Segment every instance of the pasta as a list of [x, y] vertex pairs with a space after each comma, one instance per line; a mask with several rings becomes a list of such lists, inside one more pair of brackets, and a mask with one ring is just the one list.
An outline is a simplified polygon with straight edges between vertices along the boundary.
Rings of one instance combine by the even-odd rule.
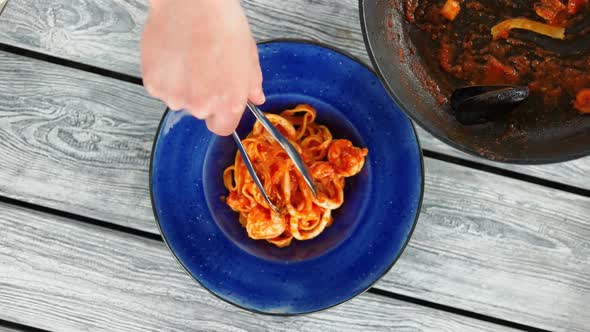
[[239, 221], [246, 230], [250, 238], [257, 240], [265, 240], [279, 247], [289, 246], [293, 240], [308, 240], [316, 237], [333, 222], [332, 211], [340, 207], [344, 201], [344, 192], [345, 178], [358, 174], [363, 168], [368, 151], [354, 146], [349, 140], [334, 139], [329, 129], [325, 126], [315, 123], [316, 110], [308, 105], [299, 105], [293, 109], [283, 111], [280, 115], [267, 114], [268, 119], [291, 143], [300, 154], [316, 185], [318, 194], [315, 198], [294, 165], [279, 144], [265, 131], [260, 123], [256, 122], [251, 133], [242, 141], [256, 171], [269, 197], [278, 209], [279, 213], [273, 212], [267, 204], [249, 174], [240, 154], [236, 153], [234, 164], [228, 167], [223, 174], [224, 185], [230, 191], [225, 201], [231, 209], [239, 213]]

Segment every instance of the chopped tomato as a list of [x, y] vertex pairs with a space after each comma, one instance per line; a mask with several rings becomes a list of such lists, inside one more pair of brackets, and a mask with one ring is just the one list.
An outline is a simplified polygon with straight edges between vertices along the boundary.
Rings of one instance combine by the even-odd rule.
[[584, 89], [577, 93], [576, 100], [575, 99], [574, 106], [575, 108], [582, 113], [586, 113], [590, 114], [590, 88], [588, 89]]
[[587, 5], [589, 1], [587, 0], [569, 0], [567, 4], [567, 9], [569, 14], [572, 15], [576, 14], [583, 6]]
[[456, 0], [447, 0], [442, 9], [441, 10], [441, 14], [446, 18], [451, 21], [453, 21], [459, 13], [461, 9], [461, 4]]
[[499, 60], [494, 57], [490, 57], [486, 65], [485, 76], [483, 80], [484, 84], [494, 84], [513, 83], [518, 80], [518, 76], [514, 68], [503, 64]]
[[559, 0], [542, 0], [535, 4], [534, 7], [536, 13], [550, 24], [557, 25], [563, 24], [567, 16], [567, 7]]

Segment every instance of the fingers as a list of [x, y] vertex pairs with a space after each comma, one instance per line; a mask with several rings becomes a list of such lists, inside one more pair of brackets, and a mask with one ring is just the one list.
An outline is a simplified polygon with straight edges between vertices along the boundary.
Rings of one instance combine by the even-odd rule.
[[239, 115], [234, 113], [226, 114], [222, 114], [218, 113], [213, 115], [205, 120], [208, 129], [212, 132], [218, 135], [223, 136], [227, 136], [231, 135], [233, 131], [237, 128], [241, 118], [241, 114]]
[[[185, 110], [197, 119], [205, 120], [209, 130], [218, 135], [225, 136], [230, 135], [236, 128], [246, 108], [246, 101], [250, 99], [253, 103], [260, 104], [264, 103], [265, 99], [261, 88], [254, 89], [248, 93], [250, 84], [238, 84], [234, 81], [218, 89], [218, 93], [213, 92], [208, 92], [180, 89], [176, 91], [167, 91], [167, 85], [162, 86], [156, 85], [156, 89], [152, 90], [150, 86], [146, 84], [146, 90], [155, 97], [161, 95], [166, 97], [160, 97], [168, 106], [172, 111]], [[261, 77], [251, 80], [255, 82], [261, 82]], [[256, 83], [258, 87], [261, 83]]]
[[251, 88], [248, 99], [249, 100], [253, 103], [257, 105], [260, 105], [265, 103], [266, 99], [263, 91], [261, 87], [255, 86], [257, 87]]
[[228, 97], [225, 95], [210, 95], [208, 99], [205, 94], [204, 96], [195, 96], [188, 101], [185, 107], [188, 112], [195, 117], [199, 119], [204, 120], [212, 116], [217, 111], [223, 112], [225, 108], [225, 101]]
[[177, 19], [186, 26], [196, 25], [194, 29], [178, 29], [179, 24], [169, 19], [171, 13], [177, 13], [177, 7], [170, 6], [153, 7], [150, 11], [142, 38], [141, 48], [142, 60], [142, 75], [145, 88], [150, 95], [163, 101], [173, 110], [185, 110], [193, 116], [206, 121], [207, 127], [213, 132], [220, 135], [230, 135], [238, 125], [248, 100], [260, 105], [266, 101], [262, 88], [262, 74], [259, 63], [257, 46], [251, 35], [246, 17], [237, 1], [232, 1], [229, 9], [219, 1], [203, 2], [187, 1], [186, 6], [210, 6], [209, 11], [222, 13], [224, 15], [202, 15], [203, 11], [183, 10]]
[[246, 106], [246, 96], [233, 103], [225, 103], [224, 105], [220, 105], [220, 110], [213, 111], [210, 116], [205, 119], [208, 129], [214, 133], [221, 136], [227, 136], [232, 134], [232, 133], [237, 127], [241, 119]]
[[252, 71], [250, 77], [250, 89], [248, 97], [248, 100], [257, 105], [262, 105], [265, 101], [265, 96], [262, 87], [263, 77], [260, 65], [257, 46], [253, 39], [250, 48], [252, 62], [251, 67]]

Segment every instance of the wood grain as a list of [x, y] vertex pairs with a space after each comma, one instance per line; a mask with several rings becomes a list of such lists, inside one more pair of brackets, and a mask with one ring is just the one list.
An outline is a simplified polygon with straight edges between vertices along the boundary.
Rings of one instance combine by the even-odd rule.
[[[0, 20], [0, 42], [9, 44], [116, 71], [139, 76], [139, 46], [140, 34], [147, 11], [147, 0], [124, 1], [120, 0], [74, 1], [64, 0], [48, 1], [20, 0], [10, 2]], [[331, 44], [357, 56], [365, 63], [369, 63], [361, 33], [358, 12], [358, 0], [292, 0], [286, 1], [264, 0], [243, 0], [243, 4], [249, 16], [253, 31], [259, 40], [275, 38], [300, 38], [311, 39]], [[496, 163], [462, 153], [444, 144], [424, 131], [420, 130], [421, 145], [426, 149], [552, 181], [583, 189], [590, 190], [590, 158], [554, 165], [532, 166], [511, 165]]]
[[0, 263], [4, 268], [0, 270], [0, 318], [43, 329], [61, 331], [308, 331], [509, 331], [500, 326], [375, 295], [365, 294], [343, 305], [324, 312], [300, 317], [286, 318], [255, 315], [233, 307], [215, 298], [193, 281], [179, 266], [162, 243], [110, 230], [0, 204], [0, 227], [4, 230], [0, 234]]
[[510, 320], [553, 331], [587, 331], [590, 324], [590, 244], [590, 199], [495, 175], [486, 174], [466, 168], [453, 167], [441, 161], [426, 160], [426, 192], [420, 220], [408, 248], [393, 270], [376, 287]]
[[8, 3], [0, 19], [0, 41], [9, 44], [112, 70], [132, 74], [136, 76], [140, 75], [138, 60], [140, 35], [147, 15], [148, 7], [148, 0], [69, 0], [53, 1], [19, 0]]
[[[381, 288], [484, 314], [543, 328], [560, 330], [567, 325], [572, 332], [590, 324], [590, 317], [582, 311], [590, 312], [589, 280], [580, 276], [590, 274], [590, 265], [580, 257], [588, 257], [590, 198], [561, 192], [528, 183], [426, 158], [426, 190], [423, 213], [410, 246], [392, 273], [379, 284]], [[0, 53], [0, 126], [0, 193], [6, 196], [150, 232], [157, 232], [149, 204], [148, 185], [148, 157], [152, 139], [162, 110], [161, 104], [145, 97], [139, 88], [71, 69]]]
[[97, 218], [130, 227], [156, 232], [147, 185], [150, 150], [159, 120], [165, 108], [163, 104], [147, 97], [141, 87], [38, 61], [34, 61], [0, 52], [0, 157], [0, 193], [9, 197], [90, 217]]

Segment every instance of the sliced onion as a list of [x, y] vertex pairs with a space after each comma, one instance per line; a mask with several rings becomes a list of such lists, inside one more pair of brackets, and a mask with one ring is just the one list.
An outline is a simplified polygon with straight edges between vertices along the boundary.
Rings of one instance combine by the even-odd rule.
[[524, 18], [515, 18], [503, 21], [493, 27], [491, 31], [494, 40], [502, 38], [507, 38], [511, 29], [521, 29], [530, 31], [556, 39], [561, 39], [562, 41], [565, 37], [565, 27], [558, 27]]

